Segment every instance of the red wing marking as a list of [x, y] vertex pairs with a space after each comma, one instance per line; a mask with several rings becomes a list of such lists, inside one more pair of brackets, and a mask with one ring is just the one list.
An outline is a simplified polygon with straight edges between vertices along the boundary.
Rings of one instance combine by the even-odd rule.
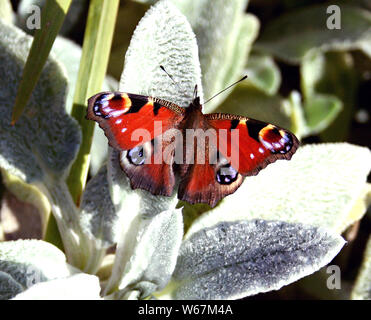
[[168, 103], [165, 105], [161, 104], [162, 100], [157, 99], [150, 97], [124, 93], [117, 93], [103, 92], [90, 98], [88, 102], [88, 108], [87, 119], [93, 120], [97, 121], [107, 137], [111, 146], [117, 149], [124, 150], [129, 150], [148, 141], [163, 133], [167, 130], [177, 125], [183, 118], [183, 109], [174, 104]]

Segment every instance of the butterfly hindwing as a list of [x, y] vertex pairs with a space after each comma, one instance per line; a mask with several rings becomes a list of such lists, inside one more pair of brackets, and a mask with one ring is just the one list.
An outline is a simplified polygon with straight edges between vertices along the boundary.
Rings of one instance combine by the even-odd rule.
[[[127, 151], [121, 151], [119, 160], [122, 170], [126, 173], [130, 180], [132, 189], [136, 189], [139, 188], [144, 189], [156, 195], [170, 196], [172, 194], [175, 184], [175, 177], [173, 168], [175, 152], [175, 149], [168, 148], [172, 141], [166, 137], [172, 134], [173, 129], [169, 129], [163, 135], [159, 136], [154, 139]], [[166, 153], [167, 148], [171, 151]]]
[[180, 165], [180, 181], [178, 193], [179, 199], [184, 200], [190, 203], [207, 203], [214, 207], [218, 201], [224, 197], [234, 192], [241, 184], [243, 180], [243, 176], [236, 171], [218, 149], [217, 144], [218, 139], [217, 130], [210, 125], [201, 111], [196, 109], [192, 114], [190, 121], [186, 124], [185, 143], [183, 144], [184, 154], [184, 160], [182, 165]]
[[88, 101], [88, 106], [87, 119], [97, 121], [107, 137], [110, 145], [119, 150], [128, 150], [149, 141], [179, 123], [183, 118], [184, 109], [164, 100], [146, 96], [119, 92], [103, 92], [91, 97]]
[[192, 204], [197, 203], [206, 203], [213, 207], [217, 204], [219, 200], [232, 193], [240, 186], [243, 181], [244, 177], [231, 167], [227, 160], [216, 151], [215, 156], [216, 161], [209, 161], [206, 156], [206, 163], [204, 164], [195, 163], [189, 167], [187, 171], [183, 176], [179, 185], [178, 198]]

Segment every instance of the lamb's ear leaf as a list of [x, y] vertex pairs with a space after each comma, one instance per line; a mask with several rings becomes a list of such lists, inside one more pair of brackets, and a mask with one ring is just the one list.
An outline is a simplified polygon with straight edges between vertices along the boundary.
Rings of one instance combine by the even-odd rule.
[[214, 208], [205, 213], [194, 221], [185, 236], [189, 236], [200, 229], [211, 226], [221, 221], [228, 221], [257, 219], [278, 220], [289, 222], [296, 222], [325, 228], [340, 233], [362, 216], [366, 210], [366, 206], [356, 207], [360, 200], [364, 203], [366, 195], [365, 190], [367, 176], [371, 167], [371, 153], [369, 149], [345, 143], [338, 143], [334, 144], [313, 144], [300, 147], [290, 161], [281, 160], [269, 165], [256, 176], [247, 178], [235, 193], [226, 197]]
[[51, 51], [52, 54], [64, 68], [68, 81], [68, 88], [66, 102], [66, 110], [69, 115], [72, 108], [74, 91], [76, 86], [76, 84], [79, 68], [82, 50], [81, 47], [72, 41], [66, 38], [60, 36], [56, 38]]
[[80, 133], [76, 122], [67, 115], [64, 108], [67, 82], [65, 76], [57, 62], [51, 58], [47, 62], [36, 87], [32, 94], [26, 111], [15, 125], [11, 126], [11, 112], [27, 54], [31, 43], [31, 38], [14, 26], [5, 24], [0, 21], [0, 73], [7, 76], [0, 77], [0, 95], [2, 102], [0, 108], [2, 116], [0, 120], [1, 131], [0, 136], [0, 166], [28, 183], [43, 182], [47, 178], [65, 176], [78, 148], [80, 139]]
[[10, 299], [20, 293], [24, 290], [23, 286], [15, 280], [12, 276], [7, 273], [0, 271], [0, 298], [1, 300], [5, 300]]
[[67, 256], [71, 263], [80, 264], [80, 250], [85, 251], [76, 236], [82, 234], [78, 222], [77, 210], [72, 202], [64, 181], [78, 149], [81, 137], [78, 125], [65, 111], [65, 104], [67, 80], [58, 62], [51, 57], [47, 61], [29, 101], [27, 108], [15, 125], [11, 125], [11, 112], [27, 54], [31, 44], [31, 38], [14, 26], [5, 24], [0, 21], [0, 73], [6, 76], [0, 78], [0, 97], [2, 101], [0, 111], [3, 115], [0, 119], [0, 167], [24, 181], [40, 188], [42, 192], [48, 196], [64, 242]]
[[267, 94], [271, 96], [277, 94], [279, 87], [281, 83], [281, 74], [279, 69], [273, 58], [271, 56], [262, 54], [254, 53], [254, 52], [249, 56], [246, 68], [246, 73], [248, 76], [248, 80], [246, 80], [249, 84], [259, 89]]
[[147, 297], [153, 292], [163, 289], [168, 282], [174, 270], [183, 234], [183, 227], [181, 210], [164, 211], [152, 217], [138, 217], [130, 230], [120, 240], [117, 247], [115, 262], [112, 271], [112, 275], [107, 284], [106, 290], [106, 294], [119, 289], [114, 295], [117, 299], [127, 295], [131, 291], [139, 291], [141, 299]]
[[0, 19], [3, 19], [3, 21], [9, 23], [13, 23], [14, 19], [14, 14], [10, 0], [4, 0], [0, 2]]
[[100, 266], [108, 248], [118, 242], [120, 233], [122, 228], [121, 224], [126, 222], [120, 220], [120, 216], [115, 209], [110, 196], [107, 177], [107, 168], [105, 164], [93, 178], [89, 180], [84, 191], [82, 198], [79, 215], [82, 228], [89, 242], [88, 248], [89, 254], [86, 256], [89, 258], [83, 271], [95, 274]]
[[351, 293], [351, 299], [356, 300], [371, 300], [371, 236], [370, 236], [365, 250], [362, 264], [353, 289]]
[[0, 292], [4, 293], [5, 287], [10, 287], [14, 289], [6, 298], [10, 298], [19, 293], [18, 289], [22, 287], [22, 291], [30, 287], [36, 283], [58, 278], [63, 278], [68, 276], [77, 272], [76, 269], [67, 264], [65, 255], [57, 248], [49, 243], [39, 240], [18, 240], [16, 241], [8, 241], [0, 243], [0, 270], [1, 274], [0, 287]]
[[343, 110], [343, 103], [340, 99], [333, 95], [327, 94], [316, 94], [309, 97], [304, 103], [304, 109], [307, 121], [306, 122], [308, 130], [308, 134], [314, 135], [318, 134], [328, 127], [336, 118]]
[[101, 288], [99, 282], [99, 278], [93, 275], [82, 273], [78, 273], [62, 279], [55, 279], [44, 282], [41, 282], [36, 284], [25, 291], [15, 296], [12, 300], [97, 300], [101, 299], [100, 294]]
[[[248, 0], [239, 0], [227, 2], [222, 0], [192, 0], [190, 1], [172, 0], [187, 18], [191, 25], [196, 35], [199, 49], [205, 98], [209, 98], [225, 88], [241, 76], [245, 65], [247, 56], [250, 50], [252, 43], [257, 36], [259, 27], [259, 22], [257, 18], [251, 14], [245, 14]], [[226, 92], [212, 100], [204, 106], [205, 113], [213, 112], [215, 108], [227, 97], [230, 92]]]
[[[126, 53], [124, 68], [120, 82], [120, 90], [122, 91], [159, 97], [173, 102], [182, 107], [187, 107], [192, 99], [195, 85], [198, 85], [198, 94], [203, 100], [203, 91], [201, 83], [201, 71], [198, 56], [198, 50], [195, 36], [188, 21], [171, 2], [161, 0], [149, 9], [136, 28], [131, 40], [130, 45]], [[176, 84], [170, 79], [160, 67], [162, 65], [173, 78], [178, 83]]]
[[321, 228], [299, 224], [286, 223], [281, 221], [253, 220], [249, 221], [223, 222], [213, 227], [200, 230], [182, 243], [175, 271], [173, 275], [176, 287], [171, 296], [176, 299], [236, 299], [260, 293], [278, 289], [316, 271], [331, 261], [341, 249], [345, 242], [341, 236]]
[[98, 246], [106, 249], [117, 242], [119, 238], [119, 230], [116, 229], [116, 223], [119, 218], [116, 214], [109, 192], [107, 177], [107, 167], [104, 165], [92, 179], [88, 182], [81, 201], [81, 218], [83, 227], [86, 233], [100, 243]]
[[326, 52], [324, 53], [319, 50], [311, 50], [306, 54], [301, 63], [301, 86], [303, 94], [304, 104], [304, 109], [308, 124], [309, 130], [311, 134], [318, 134], [321, 130], [321, 138], [325, 141], [341, 141], [346, 140], [350, 127], [354, 110], [354, 102], [356, 99], [358, 83], [357, 74], [355, 69], [353, 56], [349, 53], [343, 52]]
[[[336, 6], [323, 5], [309, 6], [283, 15], [269, 23], [264, 30], [256, 44], [256, 48], [265, 52], [272, 54], [277, 57], [290, 63], [300, 63], [304, 57], [311, 49], [316, 48], [325, 51], [329, 50], [340, 51], [359, 49], [369, 56], [371, 56], [371, 48], [370, 44], [371, 32], [369, 27], [371, 22], [371, 13], [356, 6], [346, 4], [334, 5]], [[337, 19], [340, 20], [341, 28], [328, 28], [327, 25], [328, 20], [334, 21], [330, 14], [326, 14], [329, 7], [338, 7], [334, 10], [340, 11]], [[312, 18], [317, 16], [317, 20]]]

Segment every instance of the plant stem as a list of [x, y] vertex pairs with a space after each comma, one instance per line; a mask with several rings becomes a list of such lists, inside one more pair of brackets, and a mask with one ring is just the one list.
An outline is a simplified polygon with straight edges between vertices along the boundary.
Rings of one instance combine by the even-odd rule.
[[41, 28], [36, 31], [32, 44], [23, 72], [22, 78], [20, 82], [12, 115], [12, 124], [14, 124], [20, 117], [37, 83], [50, 52], [56, 37], [62, 25], [71, 2], [71, 0], [48, 0], [43, 8], [41, 16]]
[[102, 1], [100, 0], [92, 0], [90, 4], [87, 23], [84, 38], [82, 54], [74, 98], [74, 102], [71, 115], [77, 120], [81, 127], [82, 133], [82, 141], [79, 152], [76, 159], [71, 168], [67, 183], [72, 196], [75, 203], [79, 205], [82, 192], [85, 186], [90, 160], [90, 153], [95, 123], [85, 119], [87, 99], [101, 89], [104, 79], [106, 73], [115, 24], [119, 4], [119, 0]]

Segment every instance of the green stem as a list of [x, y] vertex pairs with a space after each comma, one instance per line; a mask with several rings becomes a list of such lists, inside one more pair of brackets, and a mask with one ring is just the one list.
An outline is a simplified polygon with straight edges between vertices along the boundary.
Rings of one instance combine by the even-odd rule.
[[65, 250], [65, 252], [68, 262], [74, 266], [82, 270], [85, 266], [88, 259], [88, 255], [90, 250], [88, 241], [81, 227], [79, 217], [78, 210], [74, 203], [64, 180], [50, 179], [46, 179], [44, 182], [45, 188], [44, 192], [48, 197], [52, 206], [52, 211], [58, 227], [63, 243]]
[[44, 238], [44, 240], [54, 245], [63, 251], [64, 251], [63, 241], [59, 232], [57, 223], [55, 218], [52, 213], [51, 215], [50, 213], [47, 225], [46, 232]]
[[75, 203], [79, 204], [81, 195], [85, 186], [90, 160], [90, 153], [95, 123], [85, 119], [87, 98], [100, 91], [103, 83], [107, 68], [114, 30], [115, 23], [119, 4], [119, 0], [102, 1], [100, 0], [92, 0], [90, 4], [86, 29], [84, 38], [82, 54], [74, 98], [74, 102], [71, 115], [77, 120], [81, 127], [82, 131], [82, 141], [79, 152], [76, 159], [71, 168], [67, 183], [72, 196]]
[[29, 54], [24, 68], [22, 77], [19, 85], [12, 116], [12, 124], [14, 124], [20, 117], [31, 95], [33, 90], [37, 83], [46, 62], [55, 39], [63, 23], [66, 14], [72, 0], [48, 0], [43, 8], [41, 16], [41, 28], [35, 32], [35, 34]]

